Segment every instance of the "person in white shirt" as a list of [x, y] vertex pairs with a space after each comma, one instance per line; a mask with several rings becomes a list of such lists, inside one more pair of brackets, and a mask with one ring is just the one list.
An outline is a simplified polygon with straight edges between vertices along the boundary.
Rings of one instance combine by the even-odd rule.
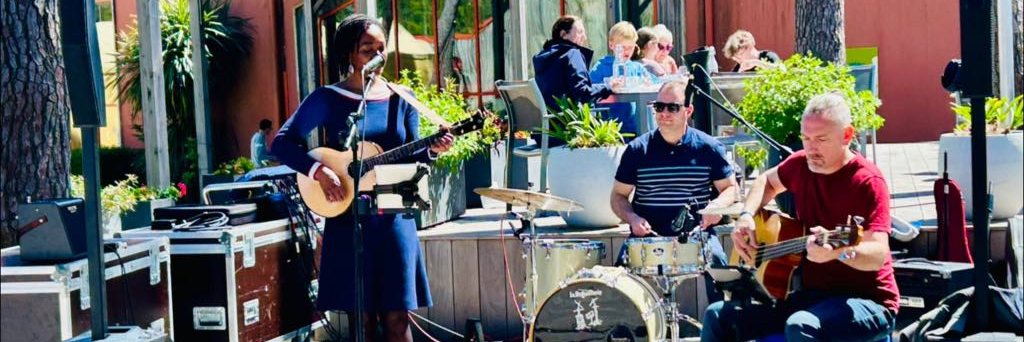
[[250, 144], [251, 157], [250, 159], [257, 168], [267, 166], [271, 162], [276, 161], [273, 155], [270, 154], [267, 144], [267, 137], [271, 134], [272, 126], [272, 122], [267, 119], [261, 119], [259, 126], [259, 130], [252, 136]]

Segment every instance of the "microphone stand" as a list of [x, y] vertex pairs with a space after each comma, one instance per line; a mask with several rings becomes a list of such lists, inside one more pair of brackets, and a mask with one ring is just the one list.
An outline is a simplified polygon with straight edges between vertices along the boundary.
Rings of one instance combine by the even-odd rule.
[[[688, 87], [692, 87], [694, 94], [702, 96], [716, 107], [724, 111], [734, 118], [770, 146], [783, 154], [783, 158], [787, 157], [793, 154], [795, 152], [790, 148], [782, 144], [768, 136], [754, 126], [733, 110], [727, 107], [715, 99], [709, 94], [699, 87], [693, 85], [692, 79]], [[705, 75], [709, 83], [711, 83], [711, 76], [702, 67], [698, 67]]]
[[[353, 159], [349, 169], [342, 172], [348, 172], [354, 180], [354, 189], [353, 193], [355, 197], [353, 215], [353, 239], [354, 249], [353, 260], [354, 266], [355, 298], [354, 322], [355, 328], [355, 342], [366, 342], [364, 323], [365, 319], [365, 299], [363, 253], [363, 236], [361, 215], [366, 213], [370, 199], [360, 195], [360, 179], [363, 173], [363, 165], [360, 159], [360, 151], [359, 147], [364, 137], [359, 133], [358, 122], [364, 118], [367, 104], [367, 94], [373, 83], [375, 74], [372, 70], [367, 78], [367, 70], [362, 70], [360, 74], [364, 82], [363, 86], [362, 97], [356, 111], [349, 116], [349, 133], [344, 145], [352, 152]], [[365, 122], [362, 128], [365, 129]]]

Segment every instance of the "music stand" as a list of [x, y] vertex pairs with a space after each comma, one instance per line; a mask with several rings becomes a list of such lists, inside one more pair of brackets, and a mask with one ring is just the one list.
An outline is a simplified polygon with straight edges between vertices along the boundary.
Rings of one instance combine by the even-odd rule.
[[427, 196], [422, 190], [427, 188], [427, 180], [425, 176], [429, 175], [429, 169], [426, 165], [419, 163], [413, 164], [403, 164], [379, 165], [375, 167], [375, 171], [377, 183], [373, 188], [373, 210], [379, 214], [403, 214], [405, 218], [412, 218], [414, 213], [431, 209]]
[[713, 281], [717, 289], [725, 292], [730, 295], [728, 301], [732, 302], [739, 301], [741, 307], [750, 305], [752, 301], [756, 301], [762, 304], [773, 306], [778, 302], [756, 278], [756, 269], [748, 266], [719, 266], [713, 265], [706, 269]]

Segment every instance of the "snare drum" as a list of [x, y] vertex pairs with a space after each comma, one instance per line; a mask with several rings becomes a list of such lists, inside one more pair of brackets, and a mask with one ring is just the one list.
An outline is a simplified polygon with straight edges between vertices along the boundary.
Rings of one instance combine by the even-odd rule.
[[[536, 299], [538, 304], [552, 292], [556, 290], [560, 284], [574, 275], [581, 269], [598, 265], [604, 256], [605, 248], [603, 242], [577, 239], [540, 239], [536, 241], [537, 248], [536, 255], [539, 261], [536, 265], [538, 295]], [[524, 291], [520, 296], [523, 313], [530, 316], [535, 312], [531, 298], [533, 291], [533, 284], [529, 277], [533, 262], [529, 244], [524, 244], [524, 250], [526, 261], [526, 275]]]
[[659, 303], [659, 296], [655, 290], [642, 279], [630, 273], [623, 268], [597, 266], [592, 268], [582, 270], [562, 287], [555, 291], [545, 299], [535, 320], [530, 326], [529, 341], [613, 341], [619, 339], [634, 341], [663, 341], [666, 333], [666, 317], [663, 309]]
[[679, 243], [677, 237], [646, 237], [627, 239], [623, 247], [627, 252], [625, 263], [630, 270], [635, 274], [646, 277], [651, 276], [674, 276], [695, 275], [701, 272], [704, 261], [698, 244], [688, 243]]

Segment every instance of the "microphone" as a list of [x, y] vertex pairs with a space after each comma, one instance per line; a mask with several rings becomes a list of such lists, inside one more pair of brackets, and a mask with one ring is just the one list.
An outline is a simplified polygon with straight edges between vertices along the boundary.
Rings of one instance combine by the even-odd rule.
[[[691, 218], [690, 211], [691, 206], [688, 204], [684, 204], [677, 215], [677, 216], [672, 222], [672, 232], [682, 232], [687, 227], [689, 222]], [[685, 243], [683, 235], [681, 233], [680, 238], [680, 242]]]
[[374, 57], [367, 63], [363, 66], [362, 71], [363, 74], [366, 74], [371, 71], [375, 70], [379, 68], [383, 65], [385, 61], [385, 57], [378, 51]]
[[693, 98], [696, 94], [695, 95], [696, 89], [696, 85], [695, 87], [693, 77], [691, 74], [688, 78], [687, 85], [685, 89], [685, 93], [684, 106], [689, 107], [693, 102]]

